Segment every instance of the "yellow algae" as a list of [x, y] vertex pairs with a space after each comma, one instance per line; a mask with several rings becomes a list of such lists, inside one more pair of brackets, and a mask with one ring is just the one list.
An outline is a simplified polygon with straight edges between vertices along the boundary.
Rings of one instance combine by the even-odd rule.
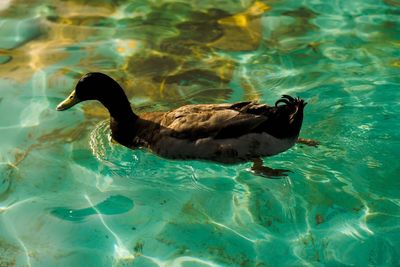
[[56, 10], [58, 14], [63, 14], [64, 17], [79, 16], [83, 14], [88, 17], [93, 16], [102, 16], [107, 17], [111, 14], [115, 12], [117, 6], [113, 4], [108, 1], [90, 1], [90, 4], [87, 4], [87, 1], [73, 0], [67, 1], [59, 1], [56, 6]]
[[261, 15], [271, 8], [264, 3], [256, 1], [253, 5], [243, 12], [227, 17], [219, 19], [218, 23], [222, 28], [223, 35], [215, 41], [208, 44], [209, 46], [227, 51], [245, 51], [257, 49], [261, 40], [262, 31], [261, 22]]
[[398, 68], [400, 68], [400, 59], [396, 59], [392, 61], [390, 65], [390, 66]]
[[264, 3], [257, 1], [253, 4], [253, 5], [243, 12], [236, 14], [232, 16], [220, 19], [218, 21], [219, 24], [232, 25], [238, 26], [241, 27], [248, 27], [249, 25], [249, 21], [254, 18], [261, 15], [265, 12], [271, 9], [271, 7], [270, 7]]
[[149, 98], [155, 100], [159, 100], [179, 97], [182, 98], [179, 88], [190, 88], [194, 94], [197, 89], [206, 88], [215, 88], [226, 87], [230, 81], [234, 68], [233, 62], [229, 60], [214, 54], [209, 55], [205, 54], [201, 55], [199, 59], [195, 60], [189, 56], [179, 57], [173, 54], [163, 53], [156, 51], [152, 51], [139, 55], [135, 55], [128, 59], [124, 67], [127, 74], [123, 81], [123, 85], [126, 90], [129, 97], [133, 96], [141, 98]]
[[240, 80], [240, 84], [242, 88], [243, 88], [245, 93], [244, 100], [255, 101], [259, 100], [261, 99], [261, 95], [260, 92], [258, 92], [254, 85], [252, 85], [251, 81], [247, 78], [249, 77], [241, 77]]
[[160, 94], [163, 95], [165, 88], [165, 86], [166, 78], [164, 78], [161, 83], [160, 86]]
[[[266, 40], [267, 46], [282, 51], [289, 51], [301, 48], [303, 48], [305, 45], [300, 39], [295, 37], [305, 36], [308, 31], [317, 29], [317, 27], [311, 20], [317, 16], [317, 13], [305, 7], [302, 7], [297, 9], [288, 11], [283, 13], [283, 15], [293, 18], [293, 21], [289, 23], [285, 23], [283, 22], [275, 27], [270, 34], [269, 38]], [[318, 42], [314, 41], [307, 44], [305, 44], [315, 52], [317, 52]], [[286, 40], [293, 40], [294, 42], [289, 42]], [[296, 42], [296, 39], [300, 40]]]
[[385, 3], [389, 5], [398, 6], [400, 7], [400, 1], [398, 0], [384, 0]]
[[261, 15], [265, 12], [270, 10], [271, 8], [271, 7], [264, 3], [259, 1], [256, 1], [253, 5], [248, 8], [248, 10], [246, 10], [246, 13], [250, 15], [255, 16]]
[[17, 257], [20, 253], [20, 248], [13, 244], [1, 239], [0, 242], [0, 266], [2, 267], [6, 267], [17, 266]]
[[87, 129], [87, 123], [82, 123], [75, 126], [76, 127], [70, 129], [58, 128], [55, 129], [49, 133], [44, 134], [40, 136], [40, 137], [36, 139], [41, 143], [47, 142], [48, 143], [52, 143], [56, 141], [63, 140], [63, 142], [67, 142], [68, 143], [73, 142], [81, 138], [83, 134]]
[[311, 49], [315, 52], [318, 52], [318, 48], [321, 44], [321, 42], [318, 42], [315, 41], [308, 43], [307, 47]]
[[126, 40], [117, 39], [115, 40], [114, 40], [117, 53], [125, 57], [131, 56], [135, 53], [138, 48], [138, 43], [140, 43], [136, 40]]
[[246, 15], [247, 14], [238, 14], [231, 17], [224, 18], [219, 20], [218, 21], [219, 24], [243, 27], [247, 27], [248, 25], [248, 19]]
[[[87, 129], [87, 123], [82, 123], [71, 129], [67, 129], [59, 128], [55, 129], [49, 133], [44, 134], [35, 139], [36, 143], [31, 144], [29, 147], [23, 150], [17, 148], [13, 151], [14, 155], [14, 162], [7, 163], [10, 168], [17, 169], [18, 167], [33, 150], [61, 141], [64, 143], [69, 143], [77, 141]], [[32, 139], [34, 135], [30, 134], [28, 136]]]
[[108, 112], [100, 103], [96, 103], [94, 102], [92, 103], [86, 103], [83, 105], [81, 105], [81, 107], [84, 113], [86, 118], [89, 119], [97, 118], [98, 119], [107, 119], [109, 116]]
[[63, 47], [76, 44], [77, 39], [74, 37], [80, 37], [71, 33], [70, 36], [65, 36], [64, 33], [65, 26], [60, 27], [51, 27], [50, 26], [45, 38], [35, 39], [17, 48], [10, 50], [2, 50], [0, 54], [12, 55], [13, 58], [7, 64], [3, 64], [7, 67], [1, 68], [0, 66], [0, 74], [7, 76], [9, 78], [22, 83], [31, 78], [34, 73], [68, 58], [70, 55]]

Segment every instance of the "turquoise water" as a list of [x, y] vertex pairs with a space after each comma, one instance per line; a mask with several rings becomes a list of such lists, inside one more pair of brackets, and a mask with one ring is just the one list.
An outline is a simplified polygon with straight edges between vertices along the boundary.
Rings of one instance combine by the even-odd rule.
[[[400, 1], [359, 0], [205, 1], [79, 1], [6, 1], [0, 3], [0, 266], [380, 266], [400, 266], [400, 115]], [[319, 141], [321, 145], [317, 148], [298, 145], [286, 152], [264, 160], [267, 166], [293, 170], [287, 178], [278, 180], [266, 179], [250, 173], [250, 163], [229, 166], [201, 161], [169, 161], [143, 150], [130, 150], [111, 141], [106, 112], [98, 103], [85, 103], [65, 112], [55, 112], [56, 105], [68, 95], [79, 77], [88, 71], [102, 71], [116, 78], [126, 90], [136, 112], [167, 110], [187, 103], [214, 103], [250, 100], [272, 103], [283, 94], [297, 95], [308, 101], [301, 136]]]

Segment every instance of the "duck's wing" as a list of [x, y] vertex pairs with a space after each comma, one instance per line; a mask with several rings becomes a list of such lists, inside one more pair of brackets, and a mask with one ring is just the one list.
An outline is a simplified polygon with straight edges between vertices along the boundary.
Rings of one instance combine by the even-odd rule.
[[227, 104], [187, 105], [166, 113], [160, 124], [161, 128], [161, 133], [178, 138], [194, 140], [201, 138], [207, 138], [209, 137], [218, 139], [223, 138], [235, 138], [253, 132], [257, 132], [261, 125], [267, 121], [272, 108], [266, 105], [261, 105], [254, 102], [238, 102], [240, 103]]

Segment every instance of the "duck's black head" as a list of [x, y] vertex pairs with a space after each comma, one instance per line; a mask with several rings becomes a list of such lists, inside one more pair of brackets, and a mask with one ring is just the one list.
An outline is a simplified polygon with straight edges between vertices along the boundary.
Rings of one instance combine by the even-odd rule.
[[94, 73], [88, 73], [81, 78], [77, 83], [74, 90], [71, 93], [67, 99], [66, 99], [57, 106], [57, 110], [62, 111], [70, 108], [76, 104], [83, 101], [90, 100], [97, 100], [101, 102], [110, 102], [106, 100], [124, 97], [126, 98], [125, 94], [122, 89], [117, 82], [110, 77], [102, 73], [92, 72]]
[[75, 88], [69, 96], [56, 107], [58, 111], [66, 110], [83, 101], [90, 100], [98, 100], [107, 108], [112, 116], [127, 116], [132, 114], [129, 102], [121, 86], [113, 79], [105, 74], [96, 72], [91, 72], [83, 76], [77, 83]]

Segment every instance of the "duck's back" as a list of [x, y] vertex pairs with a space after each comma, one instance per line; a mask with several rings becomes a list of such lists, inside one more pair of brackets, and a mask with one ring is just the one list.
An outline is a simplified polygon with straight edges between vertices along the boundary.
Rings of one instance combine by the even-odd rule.
[[241, 102], [233, 104], [211, 104], [187, 105], [165, 113], [156, 113], [143, 114], [142, 118], [149, 124], [147, 128], [150, 132], [142, 132], [138, 138], [143, 139], [146, 146], [160, 155], [169, 158], [196, 158], [230, 163], [242, 161], [261, 156], [267, 156], [276, 154], [286, 150], [293, 145], [297, 137], [280, 139], [265, 131], [266, 128], [271, 127], [271, 123], [277, 123], [275, 118], [278, 108], [251, 102]]
[[[166, 114], [164, 118], [161, 122], [162, 131], [167, 131], [167, 134], [179, 138], [194, 140], [201, 138], [213, 138], [217, 139], [233, 137], [238, 137], [244, 134], [252, 132], [252, 130], [267, 119], [266, 115], [261, 116], [256, 114], [252, 114], [236, 108], [235, 104], [203, 104], [199, 105], [189, 105], [181, 107]], [[246, 102], [249, 107], [258, 104]]]

